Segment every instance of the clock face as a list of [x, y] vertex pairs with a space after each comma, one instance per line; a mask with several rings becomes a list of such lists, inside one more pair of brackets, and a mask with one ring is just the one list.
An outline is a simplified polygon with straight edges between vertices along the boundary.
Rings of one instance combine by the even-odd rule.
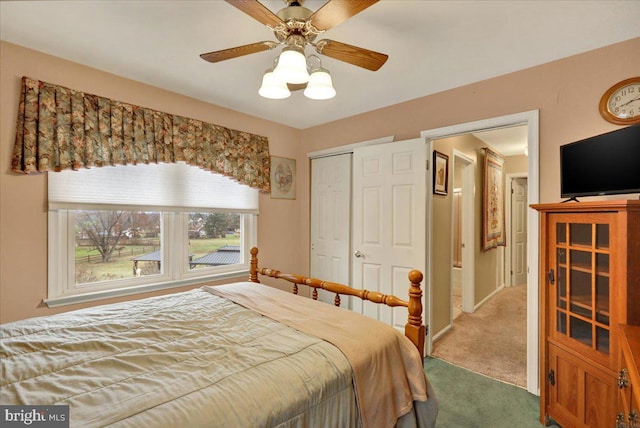
[[608, 111], [613, 115], [621, 119], [629, 119], [640, 115], [640, 83], [636, 83], [634, 84], [630, 84], [622, 87], [616, 91], [609, 97], [609, 101], [607, 107]]
[[605, 92], [601, 99], [599, 109], [603, 118], [612, 123], [623, 125], [628, 125], [640, 123], [640, 77], [634, 77], [622, 81], [614, 85]]

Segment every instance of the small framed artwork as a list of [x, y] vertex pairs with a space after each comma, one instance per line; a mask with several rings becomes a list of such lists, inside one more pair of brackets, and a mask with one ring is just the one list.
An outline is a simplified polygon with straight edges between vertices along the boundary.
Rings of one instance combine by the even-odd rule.
[[448, 191], [448, 162], [449, 160], [448, 156], [444, 154], [434, 150], [433, 155], [433, 162], [434, 166], [433, 171], [433, 193], [440, 195], [447, 195]]
[[271, 199], [296, 199], [296, 163], [295, 159], [283, 158], [284, 157], [271, 156], [271, 169], [270, 173], [271, 189]]

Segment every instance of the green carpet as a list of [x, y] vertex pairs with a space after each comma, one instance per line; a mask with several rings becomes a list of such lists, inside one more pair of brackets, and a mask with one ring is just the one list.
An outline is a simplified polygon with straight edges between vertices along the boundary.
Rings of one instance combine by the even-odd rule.
[[539, 422], [539, 397], [531, 394], [524, 389], [498, 381], [453, 365], [439, 359], [427, 357], [425, 361], [424, 369], [434, 389], [439, 401], [439, 411], [436, 426], [442, 428], [540, 428], [544, 426]]

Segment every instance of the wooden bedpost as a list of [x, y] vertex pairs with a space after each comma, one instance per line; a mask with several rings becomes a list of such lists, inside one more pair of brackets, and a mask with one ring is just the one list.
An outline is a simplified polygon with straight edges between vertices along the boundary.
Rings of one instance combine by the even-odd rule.
[[411, 285], [409, 290], [408, 321], [405, 327], [405, 334], [414, 344], [418, 350], [422, 361], [424, 361], [424, 348], [426, 333], [426, 328], [422, 321], [422, 310], [423, 312], [421, 283], [423, 279], [423, 274], [418, 270], [411, 270], [408, 275]]
[[260, 283], [260, 280], [258, 278], [258, 258], [257, 260], [258, 248], [253, 246], [250, 250], [251, 257], [250, 260], [250, 279], [249, 277], [250, 282]]

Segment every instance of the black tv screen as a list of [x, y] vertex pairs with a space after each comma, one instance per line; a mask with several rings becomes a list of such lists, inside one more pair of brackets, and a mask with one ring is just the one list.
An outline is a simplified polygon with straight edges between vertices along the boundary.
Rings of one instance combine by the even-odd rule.
[[605, 195], [635, 193], [640, 192], [640, 124], [607, 133], [564, 145], [560, 147], [561, 181], [561, 197], [566, 198], [573, 198], [583, 196]]

